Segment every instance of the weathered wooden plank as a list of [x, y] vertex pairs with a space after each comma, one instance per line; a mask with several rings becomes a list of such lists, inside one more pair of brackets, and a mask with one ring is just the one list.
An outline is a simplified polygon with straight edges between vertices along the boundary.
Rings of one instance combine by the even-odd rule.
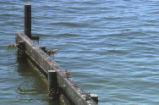
[[16, 43], [20, 42], [18, 41], [23, 41], [25, 44], [25, 52], [28, 57], [34, 62], [42, 69], [46, 76], [48, 75], [48, 70], [56, 70], [57, 76], [57, 81], [60, 89], [67, 97], [68, 98], [76, 105], [96, 105], [96, 104], [91, 98], [91, 97], [85, 95], [85, 93], [69, 78], [68, 77], [63, 69], [52, 59], [40, 48], [36, 45], [34, 44], [32, 40], [30, 40], [30, 38], [22, 33], [17, 33], [16, 36]]

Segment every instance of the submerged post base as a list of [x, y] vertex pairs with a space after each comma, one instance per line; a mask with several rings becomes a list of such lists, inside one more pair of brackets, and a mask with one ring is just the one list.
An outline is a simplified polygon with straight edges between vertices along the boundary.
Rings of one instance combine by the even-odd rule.
[[48, 70], [48, 86], [49, 84], [48, 89], [49, 87], [48, 91], [49, 90], [48, 94], [50, 99], [57, 99], [59, 96], [59, 92], [57, 80], [57, 74], [55, 70]]

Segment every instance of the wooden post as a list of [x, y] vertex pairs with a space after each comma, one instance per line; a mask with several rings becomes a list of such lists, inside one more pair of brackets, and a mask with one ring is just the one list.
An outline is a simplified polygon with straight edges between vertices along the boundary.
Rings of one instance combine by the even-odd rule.
[[28, 36], [30, 39], [31, 37], [31, 5], [30, 4], [26, 4], [24, 7], [24, 34]]
[[49, 92], [48, 94], [50, 99], [57, 99], [59, 95], [58, 85], [57, 80], [57, 74], [55, 70], [48, 70], [48, 86], [49, 90], [48, 88]]
[[19, 41], [18, 44], [18, 52], [17, 50], [18, 56], [17, 55], [18, 59], [17, 57], [18, 61], [24, 60], [26, 55], [25, 54], [25, 43], [23, 41]]

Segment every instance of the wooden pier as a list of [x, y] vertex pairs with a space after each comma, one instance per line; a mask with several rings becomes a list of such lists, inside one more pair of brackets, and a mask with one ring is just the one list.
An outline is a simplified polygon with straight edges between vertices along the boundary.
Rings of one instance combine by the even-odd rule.
[[88, 93], [84, 93], [77, 85], [72, 79], [67, 71], [63, 70], [49, 55], [45, 49], [45, 47], [40, 47], [33, 42], [32, 39], [37, 39], [40, 37], [33, 37], [31, 34], [31, 5], [25, 5], [24, 11], [24, 33], [17, 33], [16, 36], [16, 42], [18, 46], [18, 60], [20, 61], [23, 59], [29, 59], [33, 65], [35, 65], [38, 69], [39, 71], [48, 81], [49, 92], [48, 93], [50, 98], [52, 99], [56, 99], [60, 95], [62, 94], [68, 98], [72, 105], [97, 105], [98, 101], [98, 97], [99, 96]]

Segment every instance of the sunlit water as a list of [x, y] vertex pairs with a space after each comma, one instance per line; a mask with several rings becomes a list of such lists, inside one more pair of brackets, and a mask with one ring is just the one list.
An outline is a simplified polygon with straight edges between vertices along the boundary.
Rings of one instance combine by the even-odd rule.
[[40, 45], [45, 45], [48, 49], [57, 48], [58, 52], [55, 56], [55, 61], [63, 68], [71, 72], [74, 80], [84, 91], [98, 94], [99, 98], [99, 105], [113, 104], [117, 105], [122, 104], [129, 105], [133, 104], [142, 105], [148, 104], [155, 105], [159, 104], [159, 35], [159, 0], [43, 0], [39, 1], [35, 0], [0, 0], [0, 15], [0, 105], [51, 105], [47, 97], [47, 85], [43, 83], [38, 74], [29, 68], [28, 65], [18, 64], [16, 61], [16, 49], [5, 49], [8, 44], [15, 43], [15, 32], [23, 32], [23, 4], [32, 4], [32, 10], [33, 24], [32, 31], [33, 35], [40, 35]]

